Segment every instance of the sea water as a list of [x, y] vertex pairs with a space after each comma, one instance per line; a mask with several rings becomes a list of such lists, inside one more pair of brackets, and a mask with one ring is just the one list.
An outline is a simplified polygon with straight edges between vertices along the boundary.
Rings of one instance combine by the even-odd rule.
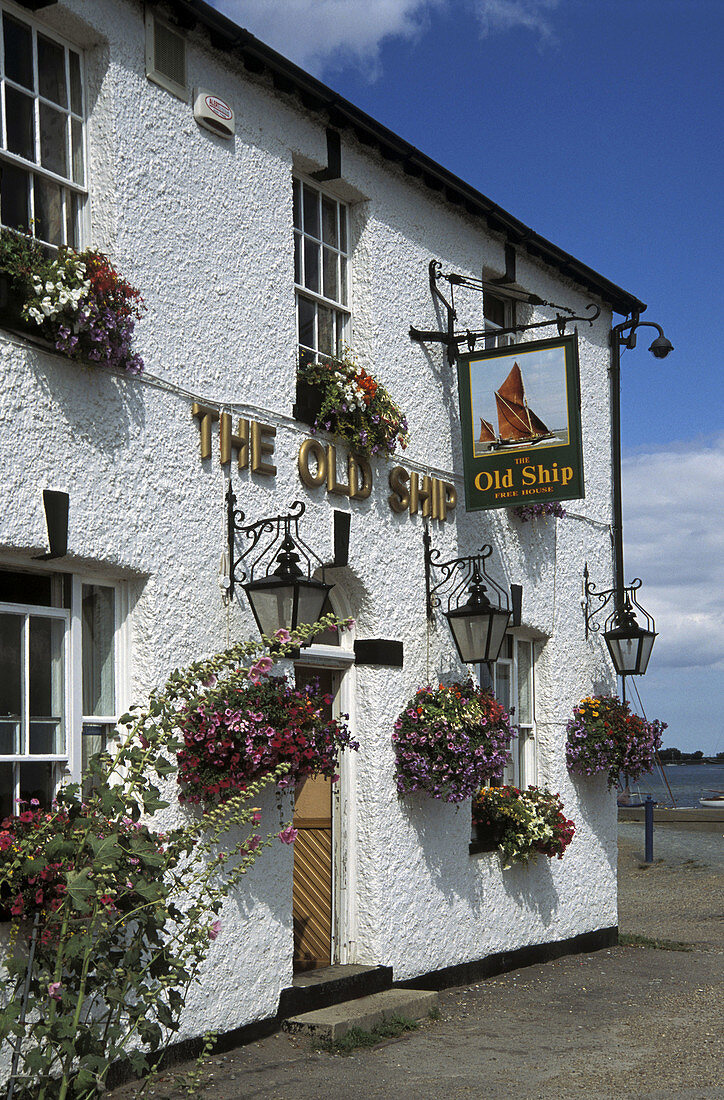
[[630, 784], [633, 800], [638, 801], [636, 797], [639, 792], [643, 800], [648, 793], [662, 806], [672, 806], [672, 801], [661, 771], [668, 782], [676, 806], [681, 808], [694, 807], [700, 808], [699, 798], [711, 797], [711, 792], [724, 793], [724, 762], [720, 764], [680, 764], [664, 765], [661, 770], [657, 767], [653, 772]]

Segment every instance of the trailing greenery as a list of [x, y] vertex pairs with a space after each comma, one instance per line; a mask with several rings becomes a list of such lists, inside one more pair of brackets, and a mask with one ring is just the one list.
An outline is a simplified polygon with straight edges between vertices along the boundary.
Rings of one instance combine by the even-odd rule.
[[18, 1061], [14, 1100], [90, 1100], [103, 1092], [111, 1063], [141, 1075], [158, 1067], [163, 1051], [177, 1030], [189, 989], [197, 980], [212, 941], [224, 933], [219, 915], [225, 898], [237, 886], [266, 846], [294, 840], [291, 826], [263, 838], [257, 830], [261, 815], [256, 803], [265, 787], [280, 782], [289, 767], [284, 763], [205, 811], [183, 809], [177, 826], [160, 832], [153, 826], [170, 804], [163, 791], [178, 770], [177, 755], [185, 744], [177, 727], [181, 710], [201, 705], [210, 683], [225, 678], [241, 683], [249, 674], [249, 662], [275, 642], [279, 657], [338, 621], [330, 615], [317, 624], [300, 629], [282, 645], [275, 639], [238, 645], [171, 675], [163, 689], [152, 693], [148, 704], [124, 714], [112, 748], [92, 758], [82, 783], [64, 786], [50, 810], [33, 803], [0, 824], [0, 897], [12, 921], [10, 947], [3, 962], [7, 975], [0, 997], [0, 1042], [11, 1045]]

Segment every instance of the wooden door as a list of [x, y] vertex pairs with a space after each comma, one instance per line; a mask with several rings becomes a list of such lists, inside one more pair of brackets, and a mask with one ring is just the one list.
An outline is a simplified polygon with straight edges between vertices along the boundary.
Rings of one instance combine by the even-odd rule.
[[[296, 788], [293, 824], [298, 831], [294, 847], [293, 894], [294, 954], [294, 970], [306, 970], [331, 965], [333, 887], [332, 848], [332, 795], [331, 782], [323, 777], [304, 779]], [[295, 669], [297, 684], [318, 680], [321, 693], [334, 696], [336, 689], [334, 673], [326, 669], [315, 669], [298, 665]], [[331, 717], [332, 709], [331, 703], [328, 709]]]

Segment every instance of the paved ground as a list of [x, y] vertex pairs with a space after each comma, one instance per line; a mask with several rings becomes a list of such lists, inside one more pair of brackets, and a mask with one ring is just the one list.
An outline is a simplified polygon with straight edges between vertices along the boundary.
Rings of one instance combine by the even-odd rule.
[[[525, 1100], [619, 1100], [623, 1094], [641, 1100], [724, 1100], [724, 927], [722, 923], [724, 868], [721, 832], [704, 833], [656, 827], [654, 865], [642, 865], [643, 826], [628, 824], [622, 828], [619, 849], [620, 932], [686, 942], [694, 948], [690, 952], [623, 946], [535, 966], [440, 994], [441, 1017], [400, 1038], [348, 1056], [311, 1052], [306, 1044], [281, 1034], [212, 1059], [204, 1075], [206, 1086], [195, 1094], [213, 1100], [324, 1100], [340, 1096], [348, 1100], [454, 1100], [487, 1098]], [[157, 1100], [187, 1095], [179, 1081], [169, 1075], [147, 1092]], [[139, 1086], [129, 1085], [110, 1094], [111, 1100], [131, 1100]]]

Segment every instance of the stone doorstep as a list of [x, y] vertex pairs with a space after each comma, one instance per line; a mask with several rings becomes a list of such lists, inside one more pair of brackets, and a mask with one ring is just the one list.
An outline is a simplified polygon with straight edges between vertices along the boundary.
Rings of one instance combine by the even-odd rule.
[[338, 1040], [354, 1027], [369, 1031], [376, 1025], [391, 1017], [400, 1016], [415, 1020], [423, 1018], [438, 1005], [438, 993], [433, 991], [415, 990], [395, 988], [289, 1018], [283, 1022], [282, 1029], [291, 1033], [304, 1034], [323, 1040], [334, 1041]]

